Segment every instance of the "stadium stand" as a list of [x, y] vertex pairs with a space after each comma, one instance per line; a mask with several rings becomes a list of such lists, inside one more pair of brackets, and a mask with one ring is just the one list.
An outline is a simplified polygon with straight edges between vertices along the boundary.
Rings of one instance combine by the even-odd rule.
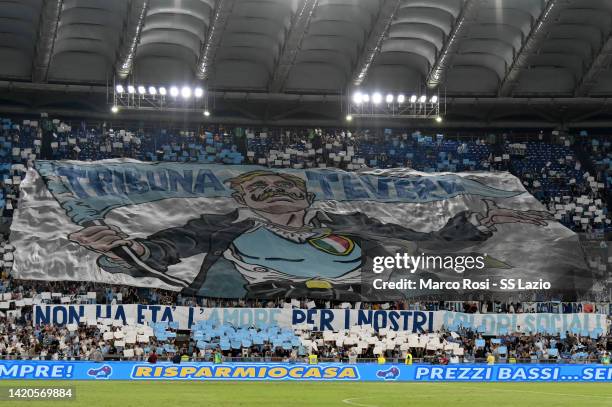
[[[323, 360], [348, 362], [351, 357], [365, 362], [381, 355], [401, 363], [409, 352], [416, 362], [443, 363], [483, 362], [488, 353], [493, 354], [501, 363], [513, 359], [517, 362], [582, 363], [597, 361], [612, 350], [612, 342], [607, 335], [586, 335], [576, 330], [555, 334], [529, 334], [509, 332], [498, 336], [484, 335], [476, 330], [460, 327], [422, 334], [382, 329], [375, 331], [370, 325], [355, 326], [348, 330], [316, 332], [313, 325], [299, 324], [290, 329], [268, 324], [257, 324], [249, 328], [237, 328], [230, 325], [206, 321], [196, 323], [187, 331], [178, 329], [178, 323], [166, 322], [144, 325], [129, 321], [125, 324], [105, 318], [60, 326], [51, 324], [32, 324], [32, 303], [63, 303], [65, 299], [73, 303], [95, 303], [98, 296], [104, 301], [114, 303], [123, 301], [159, 304], [175, 302], [164, 298], [163, 294], [152, 290], [147, 297], [140, 297], [133, 290], [124, 287], [121, 292], [114, 293], [109, 289], [103, 292], [89, 292], [85, 294], [68, 294], [71, 290], [60, 293], [35, 293], [20, 286], [21, 291], [5, 294], [0, 305], [3, 315], [0, 321], [0, 355], [7, 359], [94, 360], [99, 357], [120, 360], [144, 360], [154, 351], [159, 357], [170, 360], [177, 353], [186, 354], [193, 360], [211, 361], [214, 352], [221, 352], [227, 360], [266, 361], [299, 361], [313, 353], [318, 353]], [[363, 304], [374, 309], [441, 309], [480, 312], [488, 309], [492, 312], [551, 312], [553, 307], [564, 313], [579, 312], [609, 313], [609, 304], [571, 303], [481, 304], [477, 302], [425, 303]], [[265, 304], [209, 300], [204, 305], [210, 308], [256, 306]], [[306, 301], [291, 303], [266, 303], [266, 307], [307, 307]], [[330, 309], [331, 304], [319, 304]], [[350, 304], [337, 304], [343, 308]]]
[[[431, 0], [133, 0], [0, 1], [0, 379], [49, 378], [99, 380], [193, 379], [178, 366], [224, 368], [214, 379], [314, 380], [310, 377], [255, 372], [254, 365], [272, 368], [330, 366], [337, 372], [314, 379], [337, 379], [344, 366], [367, 366], [367, 376], [352, 378], [382, 382], [418, 379], [406, 365], [487, 365], [557, 367], [605, 366], [606, 372], [555, 377], [557, 381], [612, 381], [612, 171], [612, 124], [608, 97], [612, 96], [612, 1], [597, 0]], [[401, 255], [443, 254], [452, 262], [472, 256], [483, 260], [483, 267], [456, 269], [451, 265], [400, 267]], [[365, 284], [384, 272], [384, 284], [401, 277], [428, 278], [429, 287], [375, 291]], [[554, 290], [489, 287], [491, 281], [513, 280], [516, 274], [533, 285], [554, 283]], [[499, 381], [553, 381], [550, 377], [503, 378]], [[382, 403], [362, 404], [349, 397], [342, 404], [375, 407]], [[446, 293], [431, 284], [457, 283]], [[590, 398], [607, 404], [611, 395]], [[228, 375], [239, 364], [242, 377]], [[461, 393], [451, 405], [464, 406]], [[556, 394], [538, 393], [547, 402]], [[59, 376], [47, 376], [53, 365]]]
[[[232, 164], [248, 163], [277, 168], [292, 168], [335, 167], [344, 169], [409, 167], [423, 172], [508, 171], [520, 178], [527, 189], [548, 207], [564, 225], [574, 230], [586, 232], [599, 231], [603, 233], [611, 228], [607, 207], [608, 200], [606, 171], [610, 169], [610, 159], [600, 155], [609, 150], [610, 142], [593, 138], [573, 143], [574, 137], [561, 137], [558, 143], [544, 142], [514, 143], [506, 140], [496, 144], [488, 144], [484, 140], [464, 141], [448, 139], [441, 135], [425, 136], [416, 131], [409, 136], [407, 132], [387, 130], [379, 136], [368, 130], [354, 132], [340, 129], [274, 129], [266, 132], [259, 129], [229, 128], [224, 127], [178, 132], [163, 130], [152, 132], [130, 129], [88, 128], [84, 121], [77, 129], [58, 120], [44, 118], [41, 122], [30, 120], [14, 123], [9, 119], [2, 119], [3, 195], [5, 202], [3, 216], [6, 224], [18, 200], [18, 185], [26, 169], [36, 158], [94, 160], [117, 158], [129, 158], [152, 161], [202, 162]], [[591, 155], [585, 155], [585, 165], [577, 157], [578, 152], [572, 149], [573, 145], [592, 146]]]
[[224, 360], [263, 361], [301, 361], [313, 352], [319, 354], [322, 361], [370, 361], [381, 355], [400, 363], [410, 352], [415, 362], [444, 363], [482, 362], [489, 353], [495, 355], [498, 361], [587, 363], [598, 360], [612, 350], [609, 336], [574, 331], [555, 334], [535, 334], [509, 333], [498, 336], [486, 336], [463, 327], [422, 334], [384, 330], [375, 331], [369, 326], [354, 327], [347, 331], [315, 332], [312, 325], [302, 324], [289, 329], [265, 325], [241, 328], [211, 323], [195, 323], [187, 333], [178, 330], [176, 324], [168, 323], [141, 325], [128, 321], [127, 325], [105, 318], [78, 324], [58, 325], [32, 323], [32, 304], [158, 304], [196, 306], [212, 308], [347, 308], [398, 310], [443, 310], [476, 313], [596, 312], [607, 315], [610, 311], [610, 303], [515, 302], [435, 301], [354, 304], [324, 301], [287, 301], [229, 300], [183, 296], [172, 291], [76, 282], [42, 282], [13, 280], [5, 270], [1, 286], [2, 298], [0, 305], [0, 354], [7, 359], [90, 360], [146, 360], [153, 351], [162, 360], [171, 360], [175, 354], [186, 354], [192, 360], [211, 361], [215, 352], [223, 354]]

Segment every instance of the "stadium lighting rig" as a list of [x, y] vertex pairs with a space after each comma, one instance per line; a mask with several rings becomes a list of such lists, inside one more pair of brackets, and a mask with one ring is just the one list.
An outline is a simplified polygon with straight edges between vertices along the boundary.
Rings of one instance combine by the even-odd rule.
[[446, 112], [445, 98], [438, 93], [402, 92], [365, 91], [357, 89], [347, 93], [343, 106], [343, 110], [347, 121], [351, 121], [356, 118], [394, 118], [417, 119], [433, 119], [438, 123], [442, 123], [442, 119]]
[[116, 114], [124, 110], [172, 111], [177, 112], [202, 112], [205, 117], [210, 117], [208, 94], [202, 86], [190, 84], [176, 85], [156, 85], [139, 83], [132, 81], [120, 82], [116, 81], [108, 90], [110, 109], [112, 113]]

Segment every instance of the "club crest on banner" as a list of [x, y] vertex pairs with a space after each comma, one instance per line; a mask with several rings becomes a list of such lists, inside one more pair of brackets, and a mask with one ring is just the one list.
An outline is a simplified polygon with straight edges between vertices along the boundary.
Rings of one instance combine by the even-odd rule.
[[88, 375], [97, 379], [107, 379], [111, 376], [112, 372], [112, 368], [108, 365], [103, 365], [102, 367], [95, 369], [89, 369], [87, 373]]
[[376, 374], [377, 376], [378, 377], [384, 379], [385, 381], [390, 380], [395, 380], [399, 377], [400, 373], [400, 369], [398, 367], [394, 366], [390, 368], [385, 370], [378, 370]]

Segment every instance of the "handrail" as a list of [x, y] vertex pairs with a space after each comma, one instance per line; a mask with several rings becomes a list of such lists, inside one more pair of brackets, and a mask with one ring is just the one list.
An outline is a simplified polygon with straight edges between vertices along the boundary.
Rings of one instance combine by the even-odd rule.
[[[307, 363], [307, 357], [300, 357], [295, 359], [291, 359], [283, 357], [223, 357], [223, 363]], [[576, 364], [587, 364], [600, 363], [600, 360], [596, 358], [590, 358], [575, 360], [564, 358], [542, 359], [524, 359], [516, 359], [516, 364], [557, 364], [561, 363]], [[318, 363], [343, 363], [347, 364], [374, 363], [378, 363], [378, 359], [374, 358], [357, 358], [353, 363], [347, 358], [318, 358]], [[104, 355], [103, 361], [147, 361], [146, 355], [130, 358], [126, 358], [121, 355]], [[15, 360], [37, 360], [54, 361], [47, 358], [38, 359], [16, 355], [0, 355], [0, 360], [6, 361]], [[441, 364], [438, 358], [413, 358], [412, 364]], [[450, 364], [485, 364], [488, 362], [483, 358], [477, 358], [470, 361], [460, 357], [460, 363], [447, 363]], [[386, 358], [385, 363], [394, 364], [405, 364], [404, 358], [396, 358]], [[194, 358], [189, 358], [189, 362], [212, 362], [212, 357], [196, 357]], [[60, 359], [56, 361], [85, 361], [92, 362], [93, 360], [82, 358], [69, 358], [67, 359]], [[172, 358], [164, 356], [158, 356], [158, 362], [170, 362]], [[496, 360], [495, 364], [509, 364], [509, 358]]]

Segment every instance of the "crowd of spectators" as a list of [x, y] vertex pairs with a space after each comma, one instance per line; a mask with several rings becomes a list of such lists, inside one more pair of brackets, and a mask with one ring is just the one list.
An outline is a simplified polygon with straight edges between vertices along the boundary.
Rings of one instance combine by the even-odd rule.
[[612, 187], [612, 139], [609, 137], [596, 137], [587, 139], [581, 142], [580, 146], [588, 157], [588, 161], [592, 163], [594, 170], [594, 174], [598, 182], [601, 182], [605, 184], [606, 188]]
[[[598, 361], [612, 350], [612, 339], [604, 336], [596, 339], [567, 332], [555, 335], [523, 333], [517, 332], [499, 336], [485, 335], [469, 329], [460, 329], [454, 332], [444, 329], [438, 332], [413, 335], [417, 338], [404, 341], [393, 348], [380, 352], [372, 346], [357, 354], [357, 358], [375, 359], [382, 355], [387, 359], [404, 361], [408, 352], [414, 359], [432, 363], [459, 363], [484, 362], [489, 354], [494, 356], [496, 361], [501, 363], [516, 362], [562, 362], [573, 363], [591, 361]], [[323, 345], [318, 350], [322, 357], [337, 360], [349, 360], [354, 349], [349, 346], [338, 346], [334, 343], [323, 341]], [[388, 336], [389, 332], [383, 333]], [[418, 346], [413, 346], [418, 342]]]
[[[541, 134], [528, 141], [519, 141], [503, 136], [462, 139], [390, 129], [381, 130], [252, 128], [212, 126], [192, 131], [125, 129], [118, 130], [105, 125], [69, 124], [42, 116], [39, 120], [14, 121], [0, 118], [0, 206], [2, 213], [0, 232], [5, 238], [0, 247], [2, 277], [0, 281], [0, 354], [4, 357], [99, 360], [111, 357], [142, 360], [154, 355], [169, 359], [181, 353], [191, 358], [210, 360], [216, 355], [295, 360], [316, 352], [322, 359], [343, 360], [380, 357], [403, 359], [408, 351], [413, 357], [437, 363], [464, 362], [483, 359], [488, 353], [500, 360], [562, 360], [572, 362], [598, 359], [611, 350], [611, 337], [604, 335], [597, 339], [570, 332], [555, 335], [514, 333], [492, 338], [463, 328], [398, 338], [395, 346], [379, 351], [372, 345], [361, 349], [327, 340], [322, 333], [301, 331], [288, 333], [274, 327], [251, 333], [260, 338], [275, 330], [287, 339], [278, 347], [270, 339], [235, 347], [222, 343], [226, 330], [204, 342], [192, 334], [180, 334], [171, 326], [157, 332], [146, 326], [122, 327], [113, 325], [33, 326], [31, 305], [14, 305], [26, 298], [38, 298], [41, 303], [158, 304], [212, 307], [271, 307], [445, 310], [485, 313], [554, 312], [593, 312], [610, 314], [610, 304], [602, 303], [438, 301], [379, 303], [341, 303], [303, 299], [296, 302], [220, 299], [183, 296], [179, 293], [152, 288], [141, 288], [81, 282], [43, 282], [15, 280], [10, 276], [13, 247], [7, 240], [14, 209], [18, 206], [20, 184], [26, 169], [38, 159], [63, 159], [94, 160], [114, 158], [131, 158], [148, 161], [168, 161], [262, 165], [275, 168], [315, 168], [335, 167], [346, 169], [407, 167], [426, 172], [455, 171], [509, 171], [565, 225], [576, 231], [603, 235], [610, 230], [610, 197], [607, 192], [612, 182], [612, 150], [610, 141], [604, 137], [554, 135], [544, 138]], [[394, 333], [370, 333], [380, 339], [397, 339]], [[143, 340], [126, 341], [133, 334]]]
[[564, 225], [581, 232], [605, 231], [610, 229], [610, 218], [607, 208], [608, 199], [606, 186], [610, 184], [610, 142], [604, 137], [558, 135], [534, 135], [528, 141], [518, 142], [508, 135], [486, 137], [454, 138], [441, 134], [425, 135], [420, 132], [392, 129], [359, 129], [253, 128], [210, 126], [191, 131], [170, 130], [114, 129], [104, 124], [89, 127], [84, 121], [75, 127], [59, 120], [43, 117], [38, 120], [23, 120], [18, 123], [8, 119], [0, 119], [0, 175], [3, 180], [0, 190], [0, 205], [3, 209], [4, 234], [7, 233], [13, 211], [18, 204], [19, 188], [25, 169], [37, 159], [62, 159], [95, 160], [115, 158], [130, 158], [148, 161], [169, 161], [238, 164], [255, 164], [278, 168], [338, 167], [344, 169], [407, 167], [426, 172], [452, 171], [509, 171], [520, 178], [526, 188], [546, 205]]
[[230, 326], [209, 325], [195, 326], [189, 331], [180, 331], [171, 323], [151, 326], [138, 325], [128, 326], [102, 321], [92, 325], [87, 323], [68, 325], [34, 325], [31, 321], [31, 307], [24, 307], [21, 313], [0, 318], [0, 358], [13, 359], [70, 360], [147, 360], [155, 353], [155, 360], [174, 360], [177, 354], [188, 360], [213, 361], [216, 353], [226, 360], [239, 359], [249, 361], [304, 361], [309, 355], [316, 354], [322, 361], [339, 361], [374, 360], [380, 357], [402, 363], [409, 353], [413, 360], [431, 363], [457, 363], [484, 362], [489, 354], [501, 363], [547, 362], [572, 363], [597, 362], [612, 351], [612, 337], [606, 334], [596, 338], [571, 332], [553, 334], [517, 332], [494, 336], [463, 328], [452, 330], [445, 328], [435, 332], [412, 333], [382, 329], [377, 332], [358, 327], [338, 332], [315, 332], [304, 326], [295, 326], [293, 330], [271, 326], [264, 326], [235, 329]]
[[419, 334], [382, 329], [377, 332], [367, 325], [334, 332], [319, 332], [303, 323], [291, 330], [259, 325], [248, 328], [239, 328], [207, 322], [196, 324], [188, 330], [180, 330], [175, 322], [141, 325], [129, 320], [126, 326], [117, 321], [101, 318], [96, 321], [83, 321], [79, 324], [57, 325], [33, 324], [33, 306], [37, 304], [158, 304], [199, 306], [209, 308], [351, 308], [369, 310], [394, 310], [449, 311], [473, 313], [592, 313], [612, 315], [611, 303], [516, 302], [434, 301], [380, 303], [335, 303], [327, 301], [295, 300], [260, 301], [256, 300], [195, 298], [185, 302], [175, 293], [157, 289], [102, 285], [82, 282], [43, 282], [11, 280], [8, 291], [1, 294], [0, 309], [0, 357], [9, 358], [100, 360], [104, 359], [145, 360], [153, 354], [161, 360], [172, 360], [178, 354], [192, 360], [213, 360], [216, 354], [228, 359], [299, 361], [311, 354], [316, 354], [323, 360], [345, 361], [358, 359], [371, 360], [382, 356], [390, 360], [403, 360], [409, 352], [415, 360], [436, 363], [457, 363], [481, 361], [491, 353], [499, 362], [561, 361], [573, 363], [598, 360], [612, 349], [612, 338], [607, 327], [601, 336], [575, 331], [553, 334], [514, 333], [491, 336], [461, 326], [447, 327], [439, 331]]

